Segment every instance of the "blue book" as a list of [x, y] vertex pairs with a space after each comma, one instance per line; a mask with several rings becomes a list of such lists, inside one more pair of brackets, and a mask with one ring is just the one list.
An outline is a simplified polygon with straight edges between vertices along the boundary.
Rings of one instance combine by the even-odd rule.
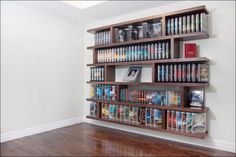
[[182, 120], [181, 119], [181, 112], [180, 111], [176, 111], [176, 129], [177, 131], [181, 131]]

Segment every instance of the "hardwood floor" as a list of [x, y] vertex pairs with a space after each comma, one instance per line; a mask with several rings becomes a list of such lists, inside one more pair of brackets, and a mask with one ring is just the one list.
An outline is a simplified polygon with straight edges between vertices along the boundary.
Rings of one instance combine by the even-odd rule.
[[19, 139], [7, 142], [1, 143], [1, 156], [235, 156], [235, 153], [232, 153], [213, 149], [190, 145], [156, 138], [126, 132], [107, 128], [94, 125], [86, 123], [79, 124], [63, 128], [47, 132]]

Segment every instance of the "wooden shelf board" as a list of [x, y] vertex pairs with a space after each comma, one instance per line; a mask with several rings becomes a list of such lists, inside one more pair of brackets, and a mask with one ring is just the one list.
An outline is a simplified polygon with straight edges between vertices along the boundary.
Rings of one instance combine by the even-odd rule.
[[196, 57], [194, 58], [180, 58], [166, 59], [154, 60], [138, 61], [121, 62], [104, 63], [87, 64], [87, 66], [111, 66], [128, 65], [148, 65], [157, 64], [174, 63], [185, 63], [202, 62], [209, 62], [209, 59], [205, 57]]
[[204, 139], [207, 134], [208, 133], [198, 133], [194, 134], [190, 133], [186, 133], [177, 131], [169, 130], [160, 128], [152, 127], [140, 124], [135, 124], [126, 122], [122, 122], [117, 120], [113, 120], [107, 119], [91, 116], [87, 116], [87, 118], [96, 120], [103, 121], [107, 122], [114, 123], [118, 124], [131, 126], [141, 128], [153, 130], [165, 132], [166, 133], [170, 133], [178, 135], [183, 135], [185, 136], [197, 138]]
[[136, 103], [128, 102], [115, 101], [105, 100], [101, 100], [90, 98], [85, 99], [88, 101], [91, 101], [105, 103], [110, 103], [120, 105], [130, 106], [143, 107], [159, 109], [164, 110], [171, 110], [187, 112], [204, 113], [208, 111], [208, 107], [198, 108], [200, 109], [196, 108], [190, 108], [186, 107], [184, 108], [168, 106], [155, 105], [151, 104]]
[[209, 83], [183, 83], [179, 82], [181, 83], [173, 82], [154, 82], [156, 83], [150, 82], [103, 82], [91, 81], [87, 81], [88, 84], [110, 84], [121, 85], [125, 85], [142, 86], [167, 86], [188, 87], [208, 87], [209, 85]]
[[172, 38], [183, 40], [183, 41], [190, 40], [204, 39], [209, 37], [208, 33], [206, 32], [193, 32], [195, 33], [190, 33], [175, 35], [165, 36], [150, 38], [141, 39], [137, 40], [127, 41], [123, 42], [113, 43], [105, 45], [92, 46], [88, 46], [87, 49], [96, 49], [109, 48], [122, 46], [131, 45], [136, 45], [144, 43], [154, 42], [158, 41], [169, 40]]

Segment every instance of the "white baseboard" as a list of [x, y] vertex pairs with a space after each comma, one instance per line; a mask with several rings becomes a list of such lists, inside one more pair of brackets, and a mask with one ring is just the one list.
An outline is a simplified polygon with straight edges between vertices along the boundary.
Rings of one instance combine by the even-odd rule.
[[36, 134], [52, 130], [76, 124], [83, 122], [83, 117], [76, 117], [78, 118], [74, 118], [61, 121], [54, 122], [38, 126], [37, 126], [30, 128], [19, 130], [14, 131], [6, 133], [1, 134], [1, 142], [4, 142], [20, 138]]
[[119, 127], [122, 125], [116, 124], [112, 124], [111, 126], [109, 122], [104, 122], [95, 120], [87, 119], [85, 116], [83, 120], [83, 121], [89, 123], [97, 125], [119, 130], [136, 133], [139, 134], [150, 136], [159, 138], [164, 139], [170, 140], [178, 142], [190, 144], [200, 146], [216, 149], [227, 151], [235, 153], [235, 143], [228, 142], [224, 141], [208, 139], [202, 140], [195, 139], [187, 137], [185, 138], [175, 138], [176, 135], [173, 135], [173, 136], [169, 134], [163, 135], [158, 135], [148, 132], [143, 132], [142, 129], [137, 128], [128, 126], [123, 127]]

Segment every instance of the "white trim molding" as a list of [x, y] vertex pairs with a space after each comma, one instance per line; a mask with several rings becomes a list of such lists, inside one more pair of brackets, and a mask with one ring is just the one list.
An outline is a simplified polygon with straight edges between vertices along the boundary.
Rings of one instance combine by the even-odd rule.
[[[182, 138], [182, 136], [171, 135], [167, 133], [160, 133], [159, 135], [159, 132], [153, 133], [155, 132], [151, 131], [148, 130], [144, 132], [143, 129], [139, 128], [135, 128], [130, 126], [125, 126], [119, 127], [122, 125], [116, 124], [112, 124], [108, 122], [104, 122], [95, 120], [88, 119], [85, 117], [84, 116], [83, 121], [88, 123], [97, 125], [109, 128], [120, 130], [128, 132], [131, 132], [144, 135], [168, 140], [195, 145], [200, 146], [227, 151], [235, 153], [235, 143], [231, 142], [224, 141], [211, 139], [207, 139], [203, 140], [199, 139], [194, 139], [190, 137]], [[190, 141], [192, 142], [189, 142]]]
[[68, 126], [76, 124], [83, 122], [83, 117], [76, 117], [78, 118], [73, 118], [65, 120], [54, 122], [42, 125], [29, 128], [18, 130], [1, 134], [1, 142], [4, 142], [20, 138], [36, 134], [41, 133], [52, 130]]

